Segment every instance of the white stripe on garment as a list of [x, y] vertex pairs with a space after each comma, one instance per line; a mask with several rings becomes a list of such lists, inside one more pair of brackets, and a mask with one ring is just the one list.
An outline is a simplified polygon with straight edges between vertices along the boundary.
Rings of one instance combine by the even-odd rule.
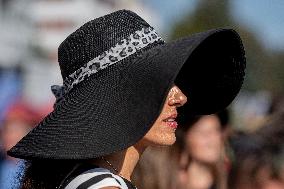
[[121, 189], [128, 189], [128, 187], [123, 179], [119, 176], [111, 173], [113, 177], [114, 177], [119, 181], [121, 185]]
[[[112, 186], [117, 187], [121, 189], [128, 189], [127, 185], [126, 184], [122, 178], [112, 173], [108, 170], [103, 168], [94, 168], [83, 173], [74, 178], [65, 188], [66, 189], [75, 189], [83, 183], [87, 181], [96, 176], [102, 175], [105, 174], [110, 174], [115, 178], [106, 178], [95, 184], [87, 188], [90, 189], [99, 189], [103, 187]], [[116, 178], [121, 184], [121, 185], [114, 179]]]
[[106, 178], [104, 179], [96, 184], [95, 184], [87, 188], [90, 189], [99, 189], [105, 187], [111, 187], [109, 186], [117, 187], [121, 189], [125, 189], [123, 188], [122, 188], [120, 184], [113, 178]]

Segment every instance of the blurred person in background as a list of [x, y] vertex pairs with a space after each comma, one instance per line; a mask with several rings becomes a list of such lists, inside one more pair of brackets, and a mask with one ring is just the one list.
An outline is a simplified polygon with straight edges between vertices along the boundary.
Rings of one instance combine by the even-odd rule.
[[1, 151], [2, 159], [0, 163], [0, 189], [7, 189], [14, 188], [17, 183], [15, 183], [16, 175], [19, 170], [20, 166], [19, 160], [6, 155], [6, 151], [12, 147], [24, 136], [33, 128], [40, 119], [40, 115], [32, 108], [26, 103], [21, 101], [17, 101], [10, 105], [6, 111], [4, 119], [1, 124], [0, 131]]
[[207, 189], [220, 188], [224, 189], [226, 186], [226, 175], [224, 147], [225, 134], [228, 128], [229, 115], [227, 109], [215, 114], [203, 116], [184, 116], [180, 119], [182, 126], [177, 129], [177, 143], [173, 146], [167, 149], [161, 147], [157, 148], [157, 147], [148, 149], [143, 156], [135, 171], [134, 180], [139, 188], [144, 189]]
[[253, 133], [242, 133], [240, 132], [234, 135], [230, 139], [230, 145], [232, 149], [232, 168], [229, 175], [229, 180], [228, 184], [230, 189], [250, 189], [254, 188], [263, 189], [284, 189], [284, 113], [283, 109], [279, 109], [279, 111], [273, 113], [264, 125]]
[[228, 127], [229, 115], [227, 109], [211, 115], [191, 117], [187, 116], [184, 123], [185, 127], [181, 127], [181, 137], [183, 141], [179, 143], [181, 151], [180, 154], [180, 162], [176, 184], [176, 189], [180, 188], [193, 189], [216, 189], [225, 188], [226, 178], [224, 146], [225, 133], [226, 133]]

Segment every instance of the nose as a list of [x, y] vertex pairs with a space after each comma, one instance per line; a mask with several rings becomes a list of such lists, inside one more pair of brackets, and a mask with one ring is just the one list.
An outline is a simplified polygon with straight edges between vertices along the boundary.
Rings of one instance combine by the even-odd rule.
[[175, 85], [171, 88], [171, 89], [169, 93], [168, 104], [171, 106], [181, 107], [182, 106], [187, 102], [187, 98], [185, 94]]

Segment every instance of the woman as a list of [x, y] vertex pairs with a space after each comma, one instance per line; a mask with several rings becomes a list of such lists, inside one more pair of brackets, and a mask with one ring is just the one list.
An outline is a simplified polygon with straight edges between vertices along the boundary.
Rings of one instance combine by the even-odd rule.
[[[134, 172], [133, 179], [137, 186], [142, 189], [209, 189], [213, 188], [224, 189], [226, 186], [226, 174], [224, 168], [223, 152], [224, 140], [223, 135], [227, 127], [229, 117], [228, 116], [228, 112], [225, 110], [214, 114], [203, 116], [192, 116], [185, 114], [182, 114], [188, 116], [181, 116], [179, 121], [181, 126], [177, 130], [177, 142], [169, 148], [157, 147], [148, 148], [136, 167]], [[185, 112], [179, 111], [180, 114]]]
[[[57, 98], [53, 111], [33, 130], [7, 153], [12, 156], [28, 160], [25, 175], [22, 182], [22, 188], [126, 188], [135, 188], [130, 181], [132, 171], [144, 149], [151, 145], [171, 145], [175, 140], [174, 131], [178, 125], [175, 119], [177, 115], [176, 108], [185, 104], [187, 95], [191, 101], [185, 108], [194, 114], [205, 114], [217, 111], [225, 107], [234, 99], [241, 87], [244, 75], [245, 62], [243, 46], [237, 33], [229, 29], [218, 29], [205, 32], [170, 43], [165, 43], [148, 23], [131, 11], [121, 10], [88, 22], [66, 38], [59, 47], [58, 51], [59, 63], [63, 80], [63, 87], [53, 86], [52, 89]], [[209, 78], [205, 80], [201, 73]]]
[[226, 188], [225, 163], [223, 158], [224, 144], [224, 140], [223, 136], [228, 123], [228, 112], [225, 110], [215, 114], [190, 118], [190, 116], [188, 115], [186, 124], [182, 128], [183, 132], [182, 136], [183, 140], [183, 145], [180, 145], [181, 149], [180, 166], [181, 168], [178, 172], [177, 182], [178, 188], [182, 185], [187, 186], [183, 188], [197, 189]]

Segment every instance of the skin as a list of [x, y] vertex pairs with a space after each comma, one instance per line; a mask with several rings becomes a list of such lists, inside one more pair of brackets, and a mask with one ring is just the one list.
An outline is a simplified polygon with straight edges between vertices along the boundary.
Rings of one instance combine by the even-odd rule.
[[144, 146], [164, 146], [173, 145], [176, 140], [175, 131], [176, 130], [168, 126], [167, 122], [165, 120], [170, 117], [176, 117], [178, 113], [177, 112], [177, 108], [184, 105], [186, 103], [187, 99], [187, 98], [177, 86], [173, 86], [169, 92], [166, 103], [165, 103], [161, 113], [149, 131], [144, 137], [140, 143], [144, 143]]
[[213, 175], [206, 165], [202, 164], [201, 164], [198, 162], [194, 162], [194, 160], [193, 160], [187, 170], [180, 170], [178, 174], [178, 182], [176, 188], [191, 189], [206, 189], [210, 188], [210, 187], [214, 181]]
[[[96, 160], [94, 163], [102, 167], [106, 168], [123, 177], [129, 180], [135, 167], [138, 162], [140, 157], [144, 151], [148, 146], [166, 146], [171, 145], [175, 142], [176, 138], [175, 133], [175, 128], [170, 127], [167, 119], [170, 117], [172, 118], [177, 116], [177, 108], [184, 105], [187, 101], [187, 98], [175, 84], [170, 90], [167, 97], [162, 110], [159, 116], [151, 128], [146, 134], [139, 142], [132, 146], [122, 151], [104, 157], [104, 159], [108, 160], [118, 172], [118, 173], [103, 160], [101, 159]], [[102, 189], [117, 189], [117, 187], [105, 187]]]
[[186, 140], [186, 145], [190, 155], [192, 156], [192, 158], [198, 161], [202, 162], [206, 164], [213, 164], [219, 161], [221, 152], [222, 150], [222, 135], [221, 126], [220, 122], [216, 116], [212, 115], [207, 115], [209, 116], [203, 116], [198, 122], [193, 125], [191, 129], [187, 132], [185, 142]]
[[[11, 148], [24, 136], [31, 130], [32, 126], [25, 121], [20, 119], [13, 119], [6, 121], [6, 123], [2, 126], [1, 130], [0, 135], [1, 140], [4, 151], [8, 151]], [[7, 156], [5, 157], [11, 160], [15, 160], [16, 159], [10, 156]]]
[[214, 178], [212, 172], [212, 166], [218, 163], [220, 159], [221, 155], [222, 147], [222, 137], [221, 124], [218, 118], [214, 115], [210, 115], [206, 116], [203, 116], [194, 124], [190, 127], [186, 133], [185, 138], [186, 151], [182, 153], [181, 161], [182, 167], [186, 167], [186, 169], [179, 170], [177, 188], [194, 189], [206, 189], [210, 187], [214, 182]]
[[[273, 174], [271, 168], [267, 166], [264, 166], [258, 170], [254, 175], [256, 176], [252, 177], [249, 177], [246, 173], [239, 176], [240, 177], [236, 187], [234, 188], [241, 189], [249, 189], [253, 188], [264, 189], [283, 189], [284, 187], [284, 179], [280, 177], [281, 178], [273, 178]], [[246, 172], [244, 171], [239, 171], [242, 172]]]

